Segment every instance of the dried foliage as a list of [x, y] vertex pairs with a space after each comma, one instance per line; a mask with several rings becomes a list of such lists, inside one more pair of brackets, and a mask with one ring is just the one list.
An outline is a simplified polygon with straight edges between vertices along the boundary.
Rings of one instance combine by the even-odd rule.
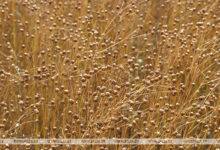
[[[220, 132], [220, 79], [220, 0], [0, 0], [0, 124], [0, 138], [99, 138], [103, 137], [110, 138], [185, 138], [189, 137], [208, 138], [220, 138]], [[126, 146], [120, 145], [110, 146], [106, 145], [100, 146], [81, 146], [77, 145], [68, 147], [66, 145], [56, 146], [45, 145], [9, 146], [1, 146], [1, 149], [39, 149], [43, 150], [62, 149], [79, 149], [120, 150], [164, 149], [217, 149], [217, 145], [201, 146], [186, 145], [180, 146], [156, 146], [152, 145], [144, 146]]]

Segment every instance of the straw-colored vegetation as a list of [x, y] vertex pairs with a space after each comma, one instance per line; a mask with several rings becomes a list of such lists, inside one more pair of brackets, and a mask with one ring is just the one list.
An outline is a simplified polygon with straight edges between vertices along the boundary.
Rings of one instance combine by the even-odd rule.
[[[185, 138], [189, 137], [208, 138], [220, 138], [220, 132], [220, 79], [220, 0], [0, 0], [0, 7], [0, 138], [98, 138], [102, 137], [111, 138]], [[17, 146], [5, 145], [0, 149], [36, 149], [47, 150], [52, 149], [67, 150], [71, 149], [114, 150], [174, 149], [203, 149], [209, 150], [218, 149], [217, 145], [198, 146], [188, 145], [175, 145], [157, 146], [153, 145], [129, 146], [120, 145], [82, 146], [76, 145], [71, 146], [35, 145]]]

